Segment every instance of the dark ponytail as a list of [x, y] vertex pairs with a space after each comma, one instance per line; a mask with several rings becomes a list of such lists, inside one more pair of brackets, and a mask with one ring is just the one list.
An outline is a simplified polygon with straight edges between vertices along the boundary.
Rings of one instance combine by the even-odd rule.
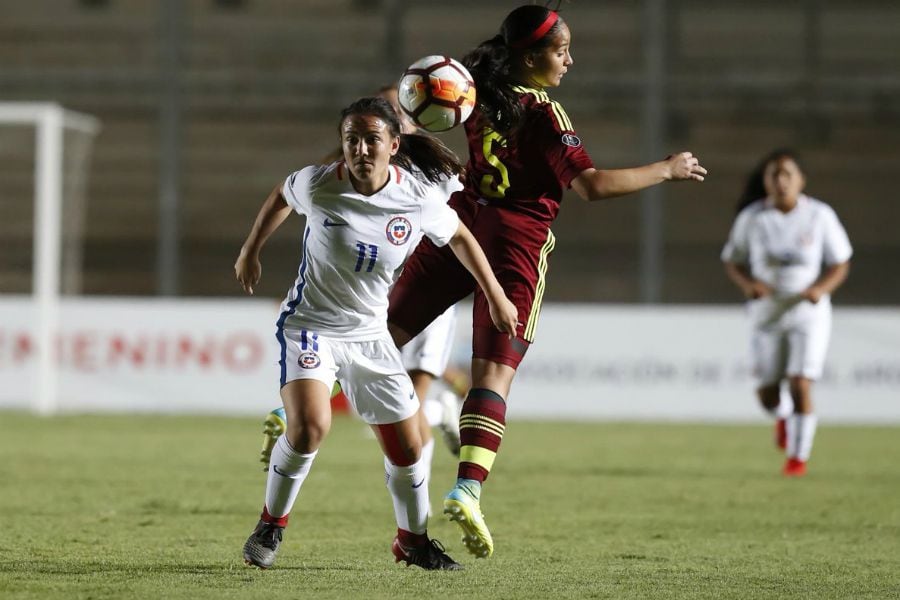
[[[548, 8], [534, 5], [526, 5], [515, 9], [504, 19], [499, 34], [483, 42], [464, 57], [462, 61], [473, 77], [476, 86], [478, 106], [483, 120], [482, 126], [487, 126], [501, 134], [507, 136], [513, 132], [521, 122], [523, 111], [519, 98], [513, 87], [523, 82], [516, 81], [512, 73], [515, 61], [524, 54], [542, 50], [550, 45], [561, 27], [562, 19]], [[555, 14], [556, 20], [551, 27], [531, 41], [538, 29]]]
[[508, 134], [520, 120], [523, 112], [517, 93], [512, 89], [515, 84], [510, 74], [510, 51], [501, 33], [485, 41], [465, 56], [462, 61], [471, 74], [475, 83], [478, 105], [482, 118], [487, 122], [483, 124], [504, 135]]
[[438, 184], [459, 173], [462, 167], [456, 155], [440, 141], [435, 138], [419, 134], [402, 134], [399, 117], [390, 103], [382, 97], [365, 97], [356, 101], [342, 111], [339, 123], [339, 131], [346, 118], [357, 115], [369, 115], [378, 117], [386, 123], [391, 136], [400, 138], [400, 146], [396, 155], [390, 161], [410, 171], [414, 167], [421, 171], [424, 177], [432, 184]]
[[768, 165], [777, 160], [784, 158], [792, 160], [798, 167], [802, 173], [806, 172], [802, 162], [796, 152], [788, 148], [778, 148], [767, 154], [753, 169], [748, 176], [742, 193], [736, 206], [736, 213], [740, 213], [745, 208], [752, 203], [767, 196], [767, 192], [765, 188], [765, 172]]
[[420, 170], [426, 179], [433, 184], [438, 184], [460, 173], [462, 166], [457, 156], [439, 140], [431, 136], [419, 134], [401, 134], [400, 139], [400, 148], [391, 162], [411, 171], [413, 165]]

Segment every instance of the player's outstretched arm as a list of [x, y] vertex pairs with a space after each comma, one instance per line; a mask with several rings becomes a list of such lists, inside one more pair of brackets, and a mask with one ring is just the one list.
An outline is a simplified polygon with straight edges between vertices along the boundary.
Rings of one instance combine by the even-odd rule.
[[281, 192], [281, 183], [273, 189], [263, 204], [243, 245], [234, 266], [236, 277], [244, 291], [253, 295], [253, 286], [257, 284], [261, 276], [262, 267], [259, 258], [259, 254], [266, 240], [285, 220], [291, 211]]
[[460, 261], [474, 277], [484, 292], [489, 305], [491, 317], [496, 327], [512, 337], [516, 335], [517, 320], [518, 312], [514, 304], [508, 299], [494, 274], [482, 249], [475, 238], [464, 224], [460, 223], [458, 230], [449, 242], [451, 249]]
[[666, 181], [704, 181], [707, 171], [689, 151], [671, 155], [664, 160], [639, 167], [623, 169], [607, 170], [587, 169], [574, 178], [571, 183], [572, 188], [585, 200], [592, 201], [626, 195]]

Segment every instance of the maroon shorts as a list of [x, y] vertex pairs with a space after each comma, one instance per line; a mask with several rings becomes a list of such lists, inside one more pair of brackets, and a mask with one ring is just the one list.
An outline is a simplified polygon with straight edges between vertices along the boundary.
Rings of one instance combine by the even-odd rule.
[[556, 241], [547, 224], [515, 211], [474, 203], [461, 194], [454, 194], [450, 203], [481, 245], [496, 276], [506, 294], [517, 307], [519, 324], [517, 337], [511, 340], [493, 325], [485, 296], [472, 277], [447, 246], [439, 249], [426, 239], [416, 248], [391, 292], [388, 321], [414, 337], [450, 306], [474, 292], [473, 321], [473, 357], [486, 359], [517, 368], [534, 336], [543, 295], [549, 256]]

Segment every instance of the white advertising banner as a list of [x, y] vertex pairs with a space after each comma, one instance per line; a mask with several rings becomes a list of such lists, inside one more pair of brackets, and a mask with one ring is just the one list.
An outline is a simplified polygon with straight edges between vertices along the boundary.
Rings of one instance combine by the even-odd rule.
[[[509, 417], [568, 419], [716, 421], [752, 421], [766, 418], [755, 396], [749, 365], [749, 325], [741, 306], [670, 306], [550, 305], [543, 308], [536, 339], [519, 368], [508, 401]], [[900, 423], [900, 309], [850, 308], [837, 307], [834, 311], [833, 333], [824, 376], [813, 388], [813, 402], [824, 422]], [[459, 311], [458, 348], [469, 351], [471, 314], [468, 307]]]
[[[274, 335], [279, 304], [272, 300], [196, 300], [141, 298], [64, 298], [60, 307], [60, 331], [53, 343], [58, 361], [59, 411], [198, 412], [261, 415], [279, 404], [278, 353]], [[35, 305], [29, 297], [0, 297], [0, 407], [28, 408], [33, 397], [37, 352], [33, 331]]]
[[[729, 421], [763, 420], [764, 416], [755, 399], [748, 366], [749, 328], [741, 307], [694, 306], [682, 307], [642, 307], [599, 305], [545, 305], [535, 341], [521, 366], [508, 401], [510, 418], [637, 420]], [[262, 415], [278, 403], [278, 348], [273, 336], [279, 307], [274, 300], [243, 299], [223, 300], [66, 298], [61, 305], [61, 329], [54, 343], [59, 365], [59, 409], [64, 412], [107, 411], [212, 413]], [[835, 308], [833, 336], [823, 380], [814, 385], [814, 402], [823, 421], [900, 424], [900, 309], [866, 309]], [[32, 328], [34, 305], [29, 297], [0, 297], [0, 408], [28, 408], [33, 397], [36, 351]], [[462, 306], [455, 359], [467, 366], [470, 344], [470, 307]]]

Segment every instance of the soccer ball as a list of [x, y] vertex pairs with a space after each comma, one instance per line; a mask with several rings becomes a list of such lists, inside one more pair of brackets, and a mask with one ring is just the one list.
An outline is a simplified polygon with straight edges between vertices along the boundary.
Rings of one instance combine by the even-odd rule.
[[439, 55], [432, 55], [423, 58], [410, 65], [403, 74], [398, 85], [398, 98], [401, 107], [419, 127], [432, 132], [444, 132], [465, 121], [471, 114], [475, 106], [476, 93], [474, 83], [470, 74], [462, 64], [450, 57]]

